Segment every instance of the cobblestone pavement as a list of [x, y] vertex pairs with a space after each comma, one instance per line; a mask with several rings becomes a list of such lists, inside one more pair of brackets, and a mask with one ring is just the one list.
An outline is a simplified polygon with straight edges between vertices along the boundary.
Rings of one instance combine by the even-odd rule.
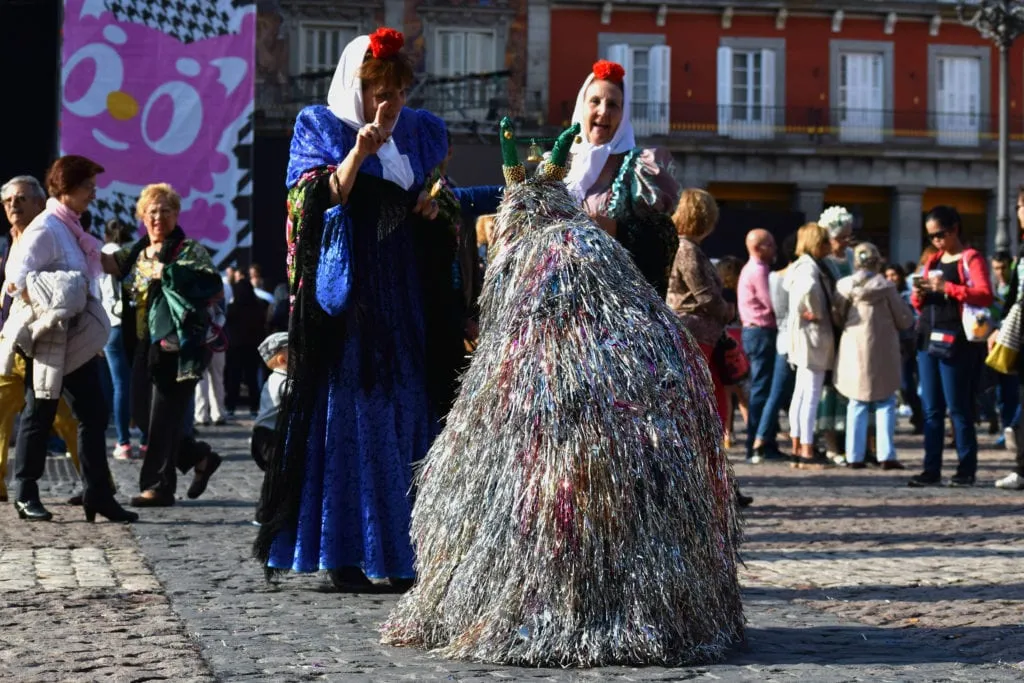
[[[1014, 681], [1024, 677], [1024, 493], [998, 491], [991, 483], [1010, 467], [1009, 454], [990, 448], [982, 451], [978, 488], [908, 489], [905, 473], [845, 470], [807, 471], [776, 464], [747, 465], [733, 453], [743, 490], [757, 499], [748, 512], [743, 573], [749, 640], [720, 665], [679, 669], [615, 667], [588, 671], [530, 670], [437, 660], [420, 652], [379, 646], [375, 630], [397, 598], [392, 595], [352, 595], [333, 592], [325, 576], [290, 576], [270, 586], [249, 557], [253, 503], [262, 476], [248, 458], [245, 423], [206, 431], [202, 434], [227, 458], [203, 498], [168, 509], [144, 511], [144, 520], [136, 525], [84, 524], [71, 508], [54, 504], [59, 523], [26, 527], [7, 505], [0, 514], [0, 678], [7, 680], [148, 680], [299, 681], [498, 680], [952, 681]], [[139, 464], [117, 462], [113, 469], [124, 496], [133, 493]], [[71, 488], [59, 459], [49, 468], [51, 496], [65, 496]], [[903, 434], [898, 444], [908, 467], [919, 459], [919, 441]]]

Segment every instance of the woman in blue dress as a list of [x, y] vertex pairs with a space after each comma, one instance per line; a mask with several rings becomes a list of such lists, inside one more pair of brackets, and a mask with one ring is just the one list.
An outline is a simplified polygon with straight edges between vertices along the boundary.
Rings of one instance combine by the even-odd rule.
[[287, 176], [289, 191], [289, 272], [293, 297], [289, 345], [289, 396], [277, 431], [281, 437], [264, 483], [255, 553], [268, 572], [328, 570], [337, 587], [351, 590], [372, 589], [371, 579], [388, 579], [401, 588], [413, 579], [413, 552], [410, 541], [412, 464], [424, 456], [437, 430], [425, 383], [424, 318], [414, 237], [437, 216], [438, 206], [425, 189], [432, 173], [448, 152], [444, 122], [428, 113], [403, 107], [413, 76], [410, 60], [400, 51], [405, 39], [393, 29], [380, 29], [372, 35], [355, 38], [343, 52], [328, 94], [328, 105], [306, 107], [296, 119]]

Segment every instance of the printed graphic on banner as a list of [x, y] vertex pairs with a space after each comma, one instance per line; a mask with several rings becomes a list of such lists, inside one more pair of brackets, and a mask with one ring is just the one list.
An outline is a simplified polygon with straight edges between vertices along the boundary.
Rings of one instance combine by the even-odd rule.
[[135, 225], [135, 201], [143, 186], [157, 182], [169, 182], [183, 198], [179, 223], [188, 236], [201, 240], [222, 264], [230, 261], [237, 247], [250, 245], [251, 163], [255, 26], [255, 3], [226, 0], [66, 0], [63, 34], [61, 153], [85, 155], [107, 169], [98, 178], [97, 200], [91, 209], [99, 220], [117, 218]]

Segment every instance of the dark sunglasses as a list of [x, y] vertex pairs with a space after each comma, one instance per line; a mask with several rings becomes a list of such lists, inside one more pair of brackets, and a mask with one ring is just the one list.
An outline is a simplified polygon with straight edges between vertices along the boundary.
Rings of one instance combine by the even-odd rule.
[[927, 233], [928, 238], [930, 241], [934, 241], [938, 239], [943, 239], [947, 236], [948, 232], [947, 230], [937, 231], [938, 232]]

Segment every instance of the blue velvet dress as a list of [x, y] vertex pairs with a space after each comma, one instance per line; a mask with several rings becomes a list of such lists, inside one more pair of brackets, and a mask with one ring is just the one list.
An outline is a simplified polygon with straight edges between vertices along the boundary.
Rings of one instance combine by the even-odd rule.
[[[384, 179], [381, 164], [376, 155], [364, 161], [346, 206], [330, 206], [323, 215], [323, 239], [318, 263], [316, 298], [337, 326], [298, 330], [303, 335], [318, 335], [317, 343], [331, 345], [330, 359], [303, 391], [314, 391], [297, 518], [277, 532], [270, 545], [267, 567], [303, 572], [359, 566], [369, 578], [410, 578], [414, 576], [410, 534], [412, 464], [426, 454], [436, 430], [424, 383], [424, 323], [410, 211], [430, 172], [448, 153], [444, 123], [427, 112], [404, 109], [392, 134], [399, 150], [409, 158], [416, 180], [408, 191]], [[301, 192], [314, 174], [339, 165], [355, 142], [355, 133], [321, 105], [303, 109], [296, 121], [287, 178], [290, 194]], [[293, 317], [293, 327], [304, 322], [301, 314]]]

